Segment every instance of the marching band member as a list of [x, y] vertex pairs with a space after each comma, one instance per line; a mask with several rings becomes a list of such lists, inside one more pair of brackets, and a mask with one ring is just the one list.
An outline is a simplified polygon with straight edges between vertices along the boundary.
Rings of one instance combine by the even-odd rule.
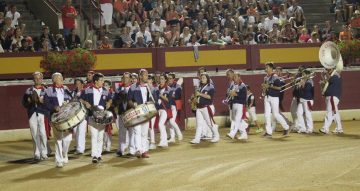
[[279, 122], [282, 126], [284, 130], [283, 134], [284, 136], [288, 136], [289, 132], [289, 126], [286, 122], [284, 118], [279, 114], [279, 99], [281, 87], [280, 85], [280, 81], [277, 75], [273, 72], [274, 68], [274, 64], [270, 62], [265, 64], [265, 70], [267, 74], [264, 79], [264, 83], [262, 85], [263, 89], [266, 90], [265, 95], [264, 102], [266, 126], [266, 132], [263, 137], [271, 137], [272, 135], [273, 130], [271, 126], [271, 115], [273, 115], [277, 122]]
[[319, 130], [321, 133], [328, 134], [329, 132], [329, 128], [331, 125], [333, 120], [335, 121], [336, 127], [334, 131], [331, 131], [336, 134], [340, 134], [343, 133], [343, 132], [340, 115], [339, 113], [338, 106], [342, 92], [342, 80], [340, 74], [335, 70], [337, 69], [327, 69], [325, 75], [325, 80], [327, 79], [329, 85], [328, 86], [324, 94], [325, 98], [326, 108], [326, 114], [323, 127]]
[[171, 116], [168, 116], [168, 115], [167, 111], [171, 111], [171, 107], [169, 101], [170, 93], [170, 89], [166, 82], [167, 82], [167, 78], [166, 74], [161, 74], [160, 79], [159, 89], [157, 93], [158, 93], [158, 101], [157, 106], [158, 104], [159, 119], [159, 123], [158, 123], [160, 134], [160, 141], [158, 145], [160, 147], [168, 147], [167, 134], [166, 128], [165, 124]]
[[229, 92], [233, 89], [234, 85], [234, 71], [232, 69], [228, 69], [226, 72], [226, 75], [229, 81], [229, 89], [228, 87], [226, 97], [224, 101], [227, 102], [227, 103], [229, 107], [229, 115], [231, 124], [230, 126], [230, 130], [231, 132], [234, 128], [235, 122], [234, 124], [233, 117], [233, 116], [231, 104], [232, 104], [231, 102], [232, 100], [227, 98], [230, 98]]
[[[119, 116], [118, 121], [118, 126], [119, 130], [118, 135], [118, 141], [119, 147], [117, 151], [117, 155], [119, 156], [123, 156], [125, 152], [125, 151], [127, 147], [129, 152], [128, 155], [130, 156], [134, 156], [136, 151], [134, 143], [134, 133], [133, 128], [126, 128], [121, 118]], [[128, 71], [123, 74], [122, 80], [122, 84], [121, 82], [114, 98], [115, 101], [118, 106], [118, 114], [121, 115], [125, 113], [128, 106], [127, 99], [127, 95], [131, 85], [132, 85], [131, 80], [131, 75]]]
[[43, 99], [45, 94], [45, 88], [42, 84], [43, 80], [43, 74], [40, 72], [34, 72], [33, 77], [34, 85], [26, 90], [22, 100], [22, 104], [27, 110], [29, 121], [30, 131], [33, 139], [34, 157], [35, 160], [46, 159], [48, 158], [47, 143], [47, 137], [45, 123], [45, 119], [48, 113], [43, 103]]
[[[49, 111], [51, 115], [60, 111], [60, 107], [65, 104], [72, 99], [71, 93], [67, 87], [63, 85], [63, 77], [61, 73], [54, 73], [52, 76], [53, 86], [48, 87], [45, 91], [44, 99], [44, 103]], [[56, 151], [55, 152], [55, 157], [56, 167], [63, 168], [64, 164], [68, 163], [68, 152], [69, 148], [72, 138], [72, 130], [70, 129], [65, 130], [61, 131], [61, 130], [54, 129], [54, 134], [56, 139], [55, 144]]]
[[250, 120], [250, 124], [252, 121], [257, 128], [256, 131], [256, 133], [262, 133], [263, 131], [263, 130], [259, 125], [257, 122], [256, 107], [255, 97], [252, 91], [251, 90], [250, 86], [247, 85], [247, 96], [246, 107], [247, 105]]
[[[213, 136], [212, 132], [210, 128], [210, 126], [208, 126], [205, 122], [204, 127], [203, 129], [202, 127], [202, 132], [201, 139], [207, 140], [211, 140]], [[205, 67], [200, 67], [197, 72], [197, 76], [199, 80], [200, 83], [199, 84], [201, 83], [201, 75], [202, 73], [206, 73], [206, 71], [207, 71]], [[214, 84], [213, 82], [210, 78], [210, 85], [211, 83], [214, 87]], [[200, 87], [196, 87], [197, 91], [201, 88]], [[214, 114], [215, 112], [215, 107], [213, 112]]]
[[90, 110], [88, 116], [90, 117], [88, 122], [89, 124], [91, 135], [91, 151], [92, 163], [96, 163], [102, 160], [101, 156], [103, 147], [103, 140], [105, 127], [104, 125], [95, 123], [93, 119], [91, 118], [92, 114], [91, 108], [95, 106], [101, 106], [105, 109], [109, 109], [112, 103], [112, 98], [110, 92], [103, 87], [104, 81], [104, 75], [100, 73], [96, 73], [93, 77], [93, 81], [94, 85], [85, 89], [81, 96], [81, 101], [85, 106], [86, 108]]
[[[86, 136], [87, 126], [87, 121], [85, 118], [79, 125], [73, 128], [75, 138], [76, 142], [76, 149], [75, 154], [79, 154], [80, 155], [84, 153], [85, 151]], [[84, 84], [83, 80], [79, 79], [75, 79], [74, 84], [75, 84], [75, 88], [72, 93], [73, 98], [79, 100], [81, 96], [81, 94], [84, 88]]]
[[219, 138], [218, 125], [216, 125], [214, 120], [213, 117], [215, 109], [213, 105], [213, 95], [214, 97], [215, 90], [214, 86], [210, 83], [210, 78], [208, 74], [207, 73], [203, 73], [199, 75], [201, 80], [200, 83], [200, 90], [195, 93], [195, 95], [198, 100], [197, 104], [198, 103], [196, 111], [196, 131], [195, 138], [189, 143], [195, 144], [199, 144], [203, 130], [206, 126], [206, 125], [210, 127], [213, 135], [213, 137], [210, 141], [214, 143], [219, 141]]
[[[152, 119], [149, 122], [149, 134], [150, 142], [149, 149], [152, 150], [156, 149], [155, 136], [155, 128], [157, 124], [159, 115], [155, 116], [157, 117], [150, 118]], [[148, 84], [149, 88], [153, 93], [153, 94], [157, 94], [158, 90], [158, 86], [155, 82], [155, 76], [153, 74], [149, 74], [148, 80]]]
[[[294, 86], [293, 93], [293, 98], [291, 102], [290, 109], [291, 115], [293, 120], [292, 123], [292, 129], [296, 131], [300, 130], [299, 129], [299, 124], [297, 116], [297, 109], [299, 102], [300, 98], [299, 94], [299, 90], [298, 86]], [[294, 76], [295, 82], [293, 83], [296, 83], [296, 80], [302, 77], [303, 70], [305, 70], [305, 67], [303, 66], [299, 66], [297, 74]]]
[[[113, 128], [112, 123], [105, 125], [104, 142], [104, 150], [109, 152], [111, 151], [112, 135], [112, 130]], [[114, 97], [114, 92], [112, 88], [111, 87], [112, 84], [110, 80], [105, 80], [104, 82], [104, 86], [107, 91], [109, 91], [110, 95], [111, 95], [111, 99], [115, 98]], [[111, 105], [109, 109], [113, 114], [115, 116], [116, 116], [113, 105]]]
[[238, 131], [240, 131], [240, 135], [239, 140], [247, 140], [247, 137], [248, 138], [246, 129], [248, 125], [245, 120], [246, 118], [246, 106], [247, 90], [246, 86], [242, 81], [239, 73], [235, 73], [234, 76], [234, 88], [229, 93], [232, 98], [232, 114], [233, 119], [232, 120], [234, 123], [234, 127], [227, 136], [233, 139]]
[[138, 77], [139, 79], [138, 74], [134, 73], [133, 74], [132, 72], [131, 77], [132, 84], [136, 84], [138, 81]]
[[[297, 109], [297, 116], [298, 124], [300, 128], [297, 133], [312, 133], [313, 131], [313, 121], [311, 112], [313, 103], [314, 95], [314, 88], [313, 81], [310, 77], [311, 72], [308, 70], [304, 70], [303, 73], [304, 79], [302, 79], [299, 85], [299, 96], [300, 98], [299, 103]], [[304, 120], [304, 112], [305, 114], [306, 120]], [[306, 126], [305, 124], [306, 121]]]
[[88, 71], [87, 73], [86, 80], [86, 84], [84, 85], [84, 89], [86, 89], [88, 87], [92, 87], [93, 85], [93, 77], [95, 73], [94, 71]]
[[[149, 92], [149, 89], [147, 85], [148, 78], [148, 74], [147, 70], [143, 69], [141, 69], [139, 73], [139, 81], [136, 83], [131, 85], [130, 89], [129, 90], [127, 98], [128, 102], [128, 107], [130, 108], [134, 108], [138, 105], [143, 104], [153, 99], [153, 96], [151, 92]], [[145, 122], [140, 124], [139, 124], [134, 127], [135, 141], [136, 154], [138, 158], [149, 158], [148, 149], [149, 149], [148, 134], [149, 122]]]
[[171, 96], [169, 96], [170, 105], [171, 105], [172, 116], [169, 121], [170, 127], [169, 131], [170, 133], [170, 137], [169, 142], [171, 143], [175, 142], [175, 135], [179, 136], [178, 137], [178, 139], [180, 142], [183, 138], [182, 132], [181, 131], [177, 123], [176, 124], [176, 119], [178, 114], [178, 110], [181, 110], [182, 103], [181, 98], [181, 93], [182, 89], [181, 86], [174, 81], [175, 77], [175, 73], [169, 73], [168, 76], [168, 83], [170, 88]]

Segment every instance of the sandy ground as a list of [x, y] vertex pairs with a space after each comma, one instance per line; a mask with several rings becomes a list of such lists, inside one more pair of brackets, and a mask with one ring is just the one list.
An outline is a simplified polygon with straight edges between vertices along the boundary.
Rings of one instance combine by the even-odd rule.
[[[70, 155], [70, 162], [62, 169], [55, 168], [53, 156], [46, 161], [35, 163], [32, 159], [32, 142], [30, 141], [0, 143], [0, 190], [138, 190], [184, 190], [189, 191], [216, 190], [237, 190], [272, 191], [290, 190], [294, 191], [317, 190], [335, 191], [360, 190], [360, 136], [359, 121], [344, 122], [345, 135], [324, 135], [317, 133], [310, 135], [300, 135], [293, 132], [290, 137], [282, 138], [280, 132], [275, 133], [273, 139], [263, 138], [259, 135], [250, 135], [248, 142], [233, 141], [225, 138], [228, 128], [221, 128], [222, 140], [215, 144], [205, 141], [198, 145], [192, 145], [187, 142], [193, 138], [194, 130], [185, 131], [184, 141], [173, 144], [168, 148], [152, 151], [150, 159], [124, 158], [116, 157], [113, 152], [105, 154], [103, 162], [99, 164], [92, 164], [89, 155], [89, 148], [84, 156]], [[322, 124], [316, 124], [317, 130]], [[115, 136], [113, 142], [118, 142]], [[117, 145], [113, 144], [114, 151]], [[55, 148], [52, 141], [51, 146]]]

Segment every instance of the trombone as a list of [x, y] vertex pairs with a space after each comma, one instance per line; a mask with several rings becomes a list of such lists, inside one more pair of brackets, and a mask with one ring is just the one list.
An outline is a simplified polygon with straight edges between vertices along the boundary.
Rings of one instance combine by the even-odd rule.
[[314, 78], [316, 75], [316, 73], [315, 72], [311, 72], [310, 74], [295, 78], [294, 80], [282, 86], [281, 87], [282, 90], [279, 92], [283, 92], [293, 87], [295, 87], [299, 85], [306, 80]]

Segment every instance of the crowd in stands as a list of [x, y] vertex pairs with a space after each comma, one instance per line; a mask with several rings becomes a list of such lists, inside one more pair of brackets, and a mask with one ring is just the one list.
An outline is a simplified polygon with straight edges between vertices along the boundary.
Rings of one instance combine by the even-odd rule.
[[[0, 5], [0, 20], [1, 42], [0, 51], [4, 52], [63, 50], [68, 50], [77, 47], [84, 47], [90, 49], [131, 48], [158, 47], [178, 47], [199, 45], [222, 45], [296, 43], [316, 43], [328, 40], [345, 40], [353, 38], [351, 34], [351, 25], [345, 24], [350, 22], [354, 17], [358, 18], [360, 14], [359, 1], [333, 0], [330, 9], [334, 14], [336, 22], [344, 22], [343, 36], [335, 32], [331, 22], [319, 23], [324, 26], [320, 28], [316, 25], [308, 27], [304, 11], [297, 0], [173, 0], [144, 0], [140, 1], [134, 0], [100, 0], [100, 4], [104, 2], [110, 5], [113, 12], [111, 22], [121, 31], [121, 35], [113, 35], [109, 30], [109, 21], [106, 21], [106, 30], [98, 44], [93, 44], [90, 39], [80, 43], [80, 38], [76, 33], [75, 19], [77, 15], [76, 9], [72, 5], [71, 0], [67, 0], [62, 9], [64, 28], [63, 34], [53, 35], [45, 25], [40, 35], [31, 37], [25, 35], [25, 26], [21, 25], [21, 14], [16, 10], [16, 6]], [[108, 5], [104, 10], [110, 10]]]

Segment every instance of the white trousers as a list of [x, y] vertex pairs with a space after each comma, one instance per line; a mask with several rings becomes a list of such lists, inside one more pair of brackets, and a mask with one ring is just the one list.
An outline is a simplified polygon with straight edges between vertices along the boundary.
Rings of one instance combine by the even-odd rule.
[[[136, 152], [140, 152], [140, 154], [147, 152], [149, 148], [148, 134], [149, 126], [149, 122], [144, 122], [144, 123], [137, 125], [134, 128], [133, 126], [134, 134], [134, 140]], [[130, 138], [131, 140], [131, 137]]]
[[243, 104], [239, 104], [235, 103], [237, 104], [233, 104], [232, 109], [233, 119], [232, 119], [234, 122], [234, 127], [235, 128], [231, 129], [230, 133], [229, 133], [231, 137], [234, 137], [236, 135], [237, 131], [240, 131], [240, 134], [247, 134], [246, 129], [248, 126], [248, 124], [242, 119], [244, 106]]
[[68, 152], [69, 148], [72, 138], [72, 133], [68, 131], [60, 132], [55, 129], [53, 130], [55, 137], [55, 162], [58, 163], [62, 163], [68, 160]]
[[[212, 131], [210, 125], [209, 127], [207, 123], [203, 123], [203, 125], [201, 137], [213, 137]], [[215, 113], [215, 109], [213, 105], [210, 105], [210, 107], [213, 112], [214, 113]]]
[[103, 141], [105, 128], [104, 125], [98, 124], [96, 124], [90, 117], [89, 122], [89, 126], [91, 134], [91, 157], [101, 157], [103, 146]]
[[[297, 111], [297, 117], [299, 128], [299, 130], [303, 132], [306, 131], [312, 132], [313, 130], [313, 121], [311, 111], [308, 105], [309, 104], [313, 105], [313, 100], [307, 100], [300, 98], [300, 103], [298, 104]], [[304, 120], [304, 116], [305, 114], [305, 118]]]
[[150, 142], [151, 144], [155, 144], [155, 125], [156, 117], [152, 117], [154, 118], [151, 118], [151, 127], [149, 128], [149, 132]]
[[233, 114], [233, 112], [231, 108], [230, 109], [230, 104], [229, 106], [229, 110], [230, 124], [230, 131], [232, 131], [234, 129], [235, 125], [235, 121], [232, 119], [234, 119]]
[[83, 120], [79, 125], [74, 128], [74, 135], [76, 142], [76, 150], [81, 153], [84, 153], [85, 149], [86, 138], [87, 124], [87, 120]]
[[325, 96], [326, 109], [326, 113], [323, 129], [325, 132], [329, 132], [329, 127], [331, 126], [333, 119], [335, 122], [336, 126], [335, 131], [339, 131], [341, 132], [343, 131], [342, 127], [341, 120], [338, 108], [339, 101], [340, 101], [337, 97], [333, 96], [334, 107], [335, 111], [333, 111], [331, 103], [331, 96], [327, 96], [326, 98]]
[[103, 12], [102, 15], [102, 23], [100, 24], [105, 25], [111, 25], [112, 23], [113, 9], [113, 5], [110, 3], [106, 3], [104, 4], [100, 4], [100, 7]]
[[249, 107], [248, 111], [249, 115], [249, 118], [251, 122], [257, 121], [256, 109], [254, 106], [250, 108]]
[[[218, 126], [215, 124], [214, 123], [210, 117], [207, 107], [203, 108], [198, 108], [196, 111], [196, 128], [195, 141], [200, 142], [201, 136], [203, 132], [203, 129], [206, 128], [210, 127], [213, 137], [213, 139], [219, 139], [219, 137]], [[212, 105], [211, 104], [210, 108], [213, 113], [215, 112], [214, 110], [214, 106]]]
[[[128, 129], [125, 127], [122, 119], [121, 116], [118, 116], [117, 120], [118, 132], [118, 151], [121, 151], [119, 152], [124, 153], [126, 148], [130, 147], [129, 146], [129, 133], [130, 129]], [[136, 153], [135, 152], [135, 148], [133, 152], [132, 154]], [[134, 145], [133, 143], [132, 146]]]
[[34, 157], [39, 158], [42, 154], [43, 156], [48, 154], [47, 145], [47, 139], [45, 127], [44, 115], [39, 113], [38, 114], [34, 113], [33, 114], [29, 120], [30, 131], [32, 136], [33, 143], [33, 147], [34, 151], [33, 150]]
[[104, 148], [106, 151], [110, 151], [111, 149], [112, 139], [112, 135], [110, 135], [106, 132], [104, 132], [104, 138], [103, 142], [104, 144]]
[[177, 138], [182, 137], [182, 133], [177, 123], [176, 122], [177, 114], [177, 110], [175, 105], [172, 105], [171, 108], [172, 113], [172, 117], [169, 121], [170, 126], [169, 131], [170, 135], [170, 139], [175, 139], [175, 135], [176, 135], [179, 137]]
[[161, 109], [157, 112], [159, 112], [159, 123], [158, 125], [160, 133], [160, 139], [159, 146], [168, 146], [167, 137], [166, 127], [165, 125], [167, 118], [167, 114], [166, 110], [162, 109]]
[[288, 130], [289, 128], [289, 127], [284, 118], [280, 115], [279, 110], [279, 97], [265, 96], [264, 101], [264, 106], [265, 110], [264, 112], [266, 123], [266, 133], [271, 135], [273, 131], [272, 126], [271, 120], [271, 116], [273, 116], [276, 120], [278, 122], [281, 124], [284, 130]]
[[296, 130], [297, 128], [298, 130], [299, 126], [297, 115], [297, 109], [298, 107], [297, 98], [293, 97], [292, 101], [291, 102], [290, 110], [293, 122], [293, 126]]

